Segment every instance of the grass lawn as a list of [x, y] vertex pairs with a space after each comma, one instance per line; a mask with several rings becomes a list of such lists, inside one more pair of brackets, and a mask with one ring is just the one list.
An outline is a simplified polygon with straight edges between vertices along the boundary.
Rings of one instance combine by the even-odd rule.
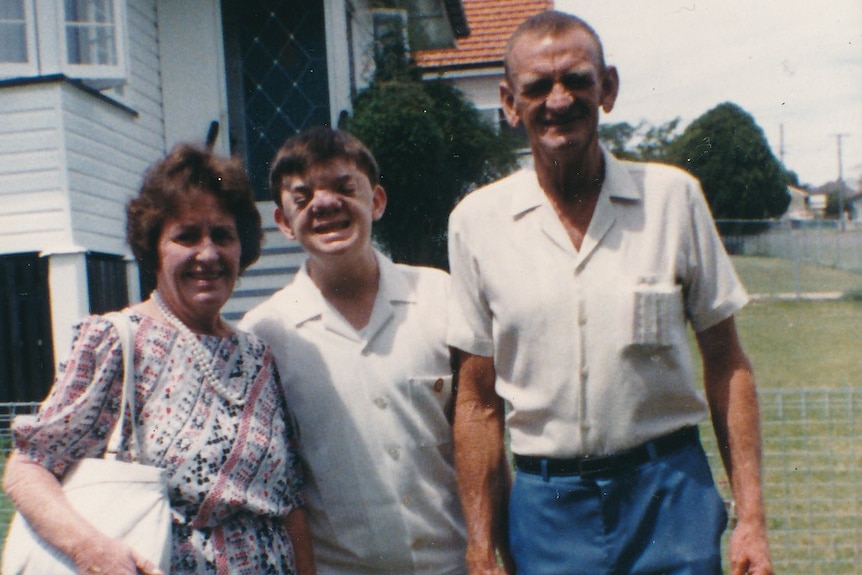
[[846, 388], [859, 384], [859, 336], [862, 331], [862, 301], [854, 300], [816, 302], [808, 301], [775, 301], [750, 303], [737, 317], [737, 326], [744, 346], [754, 365], [759, 387], [764, 389], [811, 388]]
[[[851, 387], [859, 384], [859, 336], [862, 325], [862, 302], [857, 296], [837, 301], [755, 301], [741, 311], [735, 319], [742, 342], [754, 365], [759, 387], [763, 389], [818, 388], [838, 389]], [[750, 293], [779, 293], [792, 275], [792, 261], [772, 258], [754, 257], [734, 257], [733, 261], [739, 275]], [[801, 283], [802, 292], [842, 292], [855, 295], [862, 292], [862, 275], [812, 264], [802, 264]]]

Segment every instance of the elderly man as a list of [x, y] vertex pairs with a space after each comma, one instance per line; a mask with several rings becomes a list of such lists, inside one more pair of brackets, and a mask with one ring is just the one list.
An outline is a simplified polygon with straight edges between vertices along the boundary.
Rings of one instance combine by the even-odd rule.
[[[728, 519], [698, 437], [697, 424], [710, 412], [739, 515], [730, 546], [732, 573], [772, 574], [762, 501], [759, 414], [752, 368], [738, 341], [733, 316], [748, 300], [719, 239], [698, 183], [682, 171], [666, 166], [618, 161], [599, 145], [599, 113], [612, 111], [620, 84], [616, 68], [605, 65], [601, 42], [589, 25], [573, 16], [553, 11], [530, 17], [511, 37], [505, 55], [506, 77], [500, 88], [503, 109], [511, 126], [524, 125], [535, 165], [468, 195], [452, 213], [449, 232], [453, 306], [448, 333], [448, 344], [460, 350], [455, 418], [456, 466], [468, 532], [468, 566], [472, 574], [512, 572], [523, 574], [720, 574], [720, 538]], [[706, 394], [697, 391], [686, 338], [686, 320], [693, 326], [701, 352]], [[517, 474], [510, 484], [503, 441], [504, 419], [508, 425]]]

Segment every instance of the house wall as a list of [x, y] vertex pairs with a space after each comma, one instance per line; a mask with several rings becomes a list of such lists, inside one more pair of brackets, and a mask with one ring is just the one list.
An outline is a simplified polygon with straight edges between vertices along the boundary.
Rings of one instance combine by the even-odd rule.
[[70, 323], [89, 312], [85, 254], [90, 251], [126, 255], [124, 206], [138, 187], [145, 167], [164, 154], [165, 139], [156, 0], [130, 0], [126, 10], [129, 74], [125, 85], [101, 94], [58, 75], [4, 85], [0, 91], [0, 253], [39, 252], [48, 259], [54, 348], [62, 357], [71, 345]]
[[218, 121], [221, 136], [215, 142], [214, 150], [222, 154], [229, 154], [227, 92], [225, 75], [224, 42], [220, 0], [158, 0], [158, 34], [161, 59], [161, 83], [164, 96], [164, 113], [165, 137], [168, 149], [178, 142], [203, 142], [211, 122]]
[[[0, 87], [0, 253], [40, 252], [48, 259], [54, 348], [61, 359], [71, 346], [71, 323], [89, 312], [85, 253], [92, 251], [129, 256], [124, 240], [125, 204], [138, 188], [144, 169], [178, 141], [203, 140], [212, 119], [221, 123], [222, 135], [216, 142], [216, 151], [227, 153], [227, 98], [220, 0], [128, 0], [126, 7], [128, 81], [120, 88], [99, 94], [60, 76]], [[361, 90], [370, 81], [373, 70], [373, 29], [367, 0], [356, 0], [349, 19], [346, 0], [316, 0], [324, 3], [332, 122], [336, 125], [339, 112], [351, 109], [351, 89]], [[271, 204], [261, 205], [267, 224], [267, 243], [261, 263], [244, 276], [235, 298], [224, 310], [233, 318], [239, 317], [252, 302], [287, 282], [303, 257], [297, 245], [284, 239], [271, 222]], [[134, 263], [128, 265], [132, 302], [139, 297]], [[344, 33], [350, 19], [352, 35]]]
[[447, 74], [442, 77], [451, 81], [464, 92], [468, 99], [480, 110], [489, 110], [501, 108], [499, 86], [503, 78], [501, 69], [487, 72], [477, 71], [469, 75]]
[[40, 251], [45, 245], [70, 241], [71, 236], [68, 221], [68, 199], [65, 194], [65, 178], [61, 167], [63, 160], [61, 120], [58, 112], [60, 97], [54, 84], [7, 86], [0, 90], [0, 254]]
[[[100, 100], [68, 84], [59, 84], [62, 117], [67, 195], [70, 205], [71, 244], [86, 250], [119, 255], [128, 253], [125, 243], [125, 205], [140, 182], [142, 172], [155, 156], [161, 153], [162, 146], [161, 133], [154, 133], [143, 130], [134, 115], [129, 111]], [[60, 246], [47, 246], [46, 249], [56, 249]]]

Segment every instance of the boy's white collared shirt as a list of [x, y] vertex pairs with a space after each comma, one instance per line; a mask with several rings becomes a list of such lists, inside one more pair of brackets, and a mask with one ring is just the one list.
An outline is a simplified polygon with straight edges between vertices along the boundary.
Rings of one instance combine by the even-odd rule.
[[452, 377], [448, 347], [445, 341], [449, 279], [443, 271], [397, 265], [378, 253], [380, 288], [369, 323], [363, 330], [355, 330], [322, 296], [303, 267], [289, 285], [247, 314], [239, 325], [263, 338], [273, 348], [289, 407], [299, 428], [299, 450], [308, 468], [306, 500], [319, 574], [378, 573], [382, 572], [452, 574], [467, 573], [464, 564], [465, 535], [455, 479], [451, 429], [446, 413], [452, 394]]

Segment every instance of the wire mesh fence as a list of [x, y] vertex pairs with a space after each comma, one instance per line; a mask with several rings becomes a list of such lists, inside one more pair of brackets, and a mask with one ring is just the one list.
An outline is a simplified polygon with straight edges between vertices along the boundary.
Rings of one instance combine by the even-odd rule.
[[[849, 575], [859, 573], [862, 565], [862, 448], [859, 441], [862, 431], [862, 390], [848, 389], [821, 389], [767, 390], [760, 392], [763, 441], [763, 476], [771, 549], [777, 572], [789, 575]], [[711, 430], [702, 434], [716, 478], [725, 478], [713, 435]], [[725, 480], [719, 480], [720, 488], [728, 498], [730, 492]]]
[[[770, 540], [776, 571], [788, 575], [849, 575], [859, 573], [862, 565], [862, 447], [859, 440], [862, 435], [862, 390], [848, 389], [801, 389], [760, 391], [760, 398], [764, 444], [764, 489], [769, 518]], [[4, 460], [10, 446], [7, 424], [16, 413], [31, 413], [37, 404], [0, 404], [0, 445]], [[729, 499], [729, 490], [711, 429], [704, 429], [702, 436], [715, 476], [724, 495]], [[12, 512], [9, 501], [0, 492], [0, 534], [4, 534]]]

